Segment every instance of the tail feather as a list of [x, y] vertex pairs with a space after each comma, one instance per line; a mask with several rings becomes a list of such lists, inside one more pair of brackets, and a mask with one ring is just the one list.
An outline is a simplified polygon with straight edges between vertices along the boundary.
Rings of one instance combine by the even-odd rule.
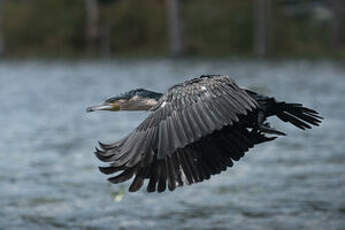
[[311, 129], [313, 127], [310, 125], [319, 126], [323, 118], [317, 114], [319, 113], [316, 111], [305, 107], [304, 108], [302, 104], [292, 103], [280, 102], [275, 104], [274, 108], [275, 112], [275, 115], [280, 119], [285, 122], [288, 122], [299, 128], [303, 130], [307, 129]]

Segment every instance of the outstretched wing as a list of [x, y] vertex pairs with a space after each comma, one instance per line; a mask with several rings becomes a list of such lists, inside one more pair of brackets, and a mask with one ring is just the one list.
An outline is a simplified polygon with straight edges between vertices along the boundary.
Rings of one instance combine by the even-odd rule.
[[[155, 191], [158, 183], [158, 191], [164, 191], [168, 180], [169, 189], [173, 190], [178, 184], [199, 182], [213, 174], [225, 165], [232, 166], [231, 158], [223, 159], [222, 150], [233, 154], [233, 159], [239, 159], [254, 143], [267, 140], [259, 134], [253, 138], [246, 128], [239, 125], [239, 121], [258, 108], [257, 102], [231, 80], [224, 76], [204, 76], [173, 87], [162, 97], [157, 105], [152, 109], [152, 113], [131, 133], [121, 141], [108, 145], [100, 144], [101, 150], [97, 149], [96, 154], [99, 159], [106, 162], [110, 162], [110, 166], [99, 168], [103, 173], [110, 174], [121, 171], [119, 175], [109, 178], [109, 182], [119, 183], [136, 176], [129, 191], [136, 191], [141, 187], [145, 178], [149, 178], [148, 191]], [[212, 170], [201, 164], [206, 161], [214, 165]], [[208, 171], [204, 177], [199, 175]], [[226, 126], [227, 132], [223, 131]], [[219, 138], [214, 137], [219, 134]]]

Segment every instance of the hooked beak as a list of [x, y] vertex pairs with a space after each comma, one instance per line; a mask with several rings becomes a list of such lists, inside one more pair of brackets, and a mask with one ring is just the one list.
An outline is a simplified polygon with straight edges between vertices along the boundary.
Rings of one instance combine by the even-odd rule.
[[92, 112], [101, 110], [112, 111], [119, 111], [120, 109], [120, 105], [116, 103], [106, 103], [106, 102], [100, 105], [92, 106], [91, 106], [86, 109], [86, 112]]

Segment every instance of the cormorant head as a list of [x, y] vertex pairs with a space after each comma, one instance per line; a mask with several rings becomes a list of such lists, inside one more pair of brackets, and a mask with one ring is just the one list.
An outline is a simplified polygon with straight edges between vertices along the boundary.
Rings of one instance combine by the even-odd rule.
[[126, 110], [130, 111], [137, 110], [149, 110], [153, 106], [157, 104], [159, 99], [163, 94], [143, 89], [135, 89], [122, 94], [116, 96], [107, 98], [103, 103], [99, 105], [93, 106], [87, 108], [87, 112], [91, 112], [99, 110], [115, 111]]

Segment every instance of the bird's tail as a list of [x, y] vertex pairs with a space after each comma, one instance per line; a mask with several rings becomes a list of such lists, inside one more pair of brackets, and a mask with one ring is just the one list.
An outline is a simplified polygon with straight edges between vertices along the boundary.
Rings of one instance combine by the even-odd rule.
[[307, 129], [311, 129], [312, 127], [311, 125], [319, 126], [320, 123], [323, 118], [319, 116], [318, 112], [312, 109], [304, 107], [302, 104], [292, 103], [280, 102], [276, 102], [274, 106], [274, 114], [280, 119], [285, 122], [288, 122], [299, 128], [303, 130]]

